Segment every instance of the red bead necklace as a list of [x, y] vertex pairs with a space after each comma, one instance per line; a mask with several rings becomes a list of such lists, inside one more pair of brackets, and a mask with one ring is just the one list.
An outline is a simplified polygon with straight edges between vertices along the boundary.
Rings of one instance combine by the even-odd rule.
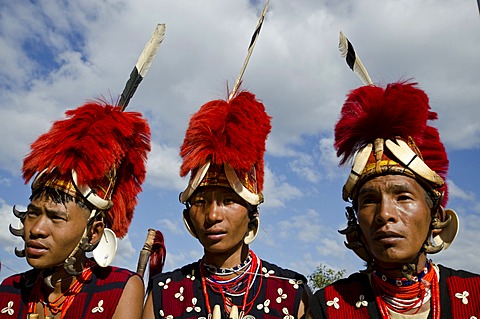
[[223, 277], [217, 274], [213, 274], [207, 271], [202, 259], [200, 267], [202, 286], [202, 290], [205, 300], [208, 317], [211, 317], [212, 313], [212, 309], [209, 300], [207, 286], [214, 292], [219, 294], [222, 296], [225, 312], [229, 313], [232, 306], [234, 305], [231, 298], [226, 295], [235, 296], [239, 296], [243, 295], [243, 301], [240, 310], [239, 318], [241, 318], [250, 311], [259, 293], [260, 289], [257, 290], [254, 297], [249, 302], [248, 299], [249, 293], [257, 277], [259, 278], [259, 286], [260, 288], [263, 279], [259, 272], [261, 268], [261, 261], [250, 249], [251, 262], [242, 273], [232, 279], [224, 280]]
[[[440, 319], [440, 302], [438, 277], [434, 266], [431, 262], [428, 268], [428, 262], [424, 273], [421, 279], [414, 282], [406, 282], [406, 280], [401, 278], [389, 278], [384, 275], [379, 275], [375, 273], [372, 276], [372, 285], [375, 295], [376, 301], [383, 319], [390, 319], [389, 309], [398, 313], [405, 313], [416, 308], [415, 313], [418, 313], [423, 303], [428, 301], [427, 289], [430, 289], [430, 303], [431, 319]], [[389, 280], [397, 283], [393, 285]]]
[[73, 301], [76, 296], [82, 289], [85, 282], [89, 280], [92, 274], [91, 268], [96, 264], [87, 258], [86, 268], [82, 272], [75, 282], [64, 292], [59, 295], [56, 299], [52, 301], [48, 301], [48, 297], [44, 299], [44, 296], [41, 290], [42, 280], [37, 280], [36, 286], [33, 290], [31, 295], [33, 300], [28, 303], [28, 314], [34, 314], [38, 312], [36, 312], [37, 302], [41, 302], [43, 304], [44, 312], [44, 317], [46, 318], [48, 314], [47, 308], [53, 316], [61, 312], [61, 319], [63, 319], [68, 309], [72, 305]]

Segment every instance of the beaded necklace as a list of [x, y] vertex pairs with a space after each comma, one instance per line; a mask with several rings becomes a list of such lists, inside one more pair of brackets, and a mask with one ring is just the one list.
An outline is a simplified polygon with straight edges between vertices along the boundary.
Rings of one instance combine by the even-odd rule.
[[252, 255], [249, 253], [245, 261], [238, 265], [231, 268], [226, 268], [216, 267], [215, 265], [211, 265], [204, 262], [203, 264], [206, 269], [207, 270], [211, 273], [215, 275], [222, 276], [231, 275], [237, 273], [241, 270], [249, 266], [252, 260]]
[[45, 319], [48, 315], [47, 310], [48, 309], [52, 315], [56, 315], [61, 312], [61, 319], [63, 319], [68, 309], [72, 305], [73, 301], [76, 296], [82, 289], [85, 282], [89, 280], [92, 274], [91, 268], [96, 264], [87, 258], [86, 267], [82, 272], [75, 282], [64, 292], [59, 295], [56, 299], [52, 301], [48, 301], [48, 296], [45, 301], [42, 291], [41, 290], [42, 280], [37, 280], [37, 284], [32, 292], [33, 300], [28, 303], [28, 314], [36, 314], [37, 300], [43, 304], [44, 314]]
[[[200, 269], [202, 285], [202, 290], [205, 300], [208, 317], [212, 318], [212, 309], [209, 300], [207, 286], [214, 292], [220, 294], [223, 300], [225, 310], [228, 314], [232, 306], [234, 305], [231, 297], [243, 296], [242, 307], [241, 305], [239, 316], [240, 319], [251, 310], [255, 301], [258, 296], [260, 290], [259, 288], [249, 302], [248, 297], [252, 287], [253, 286], [261, 268], [261, 261], [250, 249], [249, 253], [250, 261], [247, 266], [241, 267], [246, 269], [236, 277], [226, 280], [222, 279], [223, 274], [212, 273], [206, 268], [203, 258], [200, 265]], [[259, 280], [259, 286], [260, 288], [263, 280], [262, 276], [258, 276]]]
[[431, 319], [440, 319], [440, 301], [438, 285], [438, 278], [435, 268], [431, 262], [427, 261], [426, 265], [418, 275], [414, 277], [415, 281], [410, 281], [404, 278], [395, 278], [389, 277], [379, 271], [374, 271], [372, 277], [372, 286], [375, 293], [376, 302], [380, 309], [381, 314], [384, 319], [390, 318], [388, 310], [389, 309], [398, 313], [405, 313], [416, 308], [415, 315], [420, 310], [421, 306], [430, 300]]

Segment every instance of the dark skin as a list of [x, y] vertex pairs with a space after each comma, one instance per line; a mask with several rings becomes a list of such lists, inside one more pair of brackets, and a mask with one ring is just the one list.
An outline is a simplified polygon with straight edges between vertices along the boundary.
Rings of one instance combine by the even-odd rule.
[[[432, 201], [424, 188], [413, 178], [402, 175], [385, 175], [375, 177], [362, 185], [358, 193], [358, 206], [357, 213], [358, 223], [362, 231], [363, 240], [369, 253], [374, 259], [375, 266], [391, 277], [402, 277], [402, 265], [413, 262], [418, 270], [423, 268], [427, 259], [425, 252], [421, 251], [424, 243], [429, 234], [432, 216], [443, 219], [443, 208], [432, 209]], [[430, 310], [430, 300], [419, 309], [412, 309], [404, 314], [409, 314], [426, 312]], [[438, 234], [442, 230], [434, 230], [434, 234]]]
[[[422, 269], [425, 265], [427, 257], [425, 253], [419, 253], [429, 232], [432, 218], [432, 203], [425, 189], [415, 179], [402, 175], [381, 175], [373, 178], [364, 183], [359, 190], [357, 200], [357, 219], [363, 234], [361, 238], [369, 253], [374, 258], [375, 267], [391, 277], [402, 277], [402, 266], [414, 260], [418, 269]], [[419, 309], [412, 309], [404, 314], [408, 314], [425, 312], [430, 310], [430, 300]], [[443, 208], [440, 207], [436, 213], [438, 218]], [[313, 318], [313, 314], [309, 313], [307, 318]], [[442, 230], [434, 230], [438, 233]]]
[[[90, 210], [84, 205], [80, 205], [73, 200], [69, 200], [62, 202], [56, 201], [44, 194], [33, 198], [28, 206], [27, 214], [24, 221], [25, 238], [25, 249], [27, 261], [32, 267], [39, 269], [51, 268], [55, 269], [51, 279], [54, 288], [53, 290], [46, 285], [42, 285], [42, 290], [49, 301], [55, 300], [70, 288], [77, 278], [67, 273], [63, 266], [64, 261], [74, 249], [82, 237], [85, 228], [90, 215]], [[142, 313], [143, 295], [143, 281], [137, 276], [132, 276], [127, 283], [114, 315], [114, 319], [140, 318]], [[90, 243], [94, 244], [98, 242], [103, 234], [104, 224], [103, 220], [95, 220], [87, 233]], [[78, 271], [82, 271], [86, 265], [86, 257], [84, 252], [80, 250], [75, 255], [77, 261], [73, 267]], [[44, 318], [43, 309], [43, 304], [37, 303], [37, 312], [40, 318]], [[53, 318], [60, 318], [60, 313]]]
[[[243, 240], [248, 230], [248, 226], [252, 219], [258, 215], [243, 199], [230, 188], [218, 186], [209, 186], [205, 187], [200, 187], [190, 198], [190, 208], [187, 214], [184, 215], [191, 229], [195, 234], [204, 249], [204, 255], [206, 263], [225, 268], [231, 268], [243, 262], [248, 256], [249, 247]], [[149, 319], [154, 318], [152, 294], [150, 293], [146, 302], [144, 310], [143, 319]], [[301, 303], [296, 318], [304, 318], [306, 306], [308, 303], [308, 295], [305, 294]]]
[[205, 261], [218, 267], [228, 268], [236, 266], [246, 259], [249, 249], [248, 245], [244, 244], [243, 240], [248, 230], [248, 226], [251, 218], [245, 201], [231, 189], [226, 187], [212, 186], [207, 187], [203, 187], [193, 194], [190, 200], [191, 206], [187, 220], [197, 236], [204, 249]]
[[414, 260], [419, 270], [426, 264], [426, 253], [419, 253], [429, 233], [432, 216], [432, 205], [424, 188], [415, 179], [402, 175], [384, 175], [375, 177], [361, 186], [358, 195], [358, 207], [357, 212], [358, 222], [363, 234], [363, 240], [369, 252], [375, 260], [375, 265], [391, 276], [401, 277], [401, 266]]

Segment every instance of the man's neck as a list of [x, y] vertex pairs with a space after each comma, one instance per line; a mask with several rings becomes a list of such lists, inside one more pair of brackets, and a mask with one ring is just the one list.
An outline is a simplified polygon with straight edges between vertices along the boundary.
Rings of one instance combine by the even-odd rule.
[[[61, 294], [69, 289], [73, 283], [77, 280], [78, 275], [69, 274], [65, 269], [63, 264], [57, 266], [53, 269], [49, 271], [44, 271], [44, 277], [43, 275], [44, 284], [43, 282], [44, 291], [54, 295]], [[86, 260], [85, 256], [80, 256], [74, 266], [75, 270], [80, 273], [86, 268]]]
[[249, 246], [242, 243], [242, 246], [230, 252], [220, 253], [214, 253], [206, 251], [204, 257], [205, 263], [215, 266], [219, 268], [232, 268], [240, 264], [247, 259], [249, 250]]
[[[395, 278], [401, 278], [405, 277], [403, 273], [403, 267], [409, 263], [375, 263], [375, 269], [380, 270], [384, 274], [390, 277]], [[419, 272], [425, 267], [427, 260], [425, 253], [421, 253], [418, 257], [411, 261], [410, 263], [414, 265], [416, 270], [412, 275], [416, 275]]]

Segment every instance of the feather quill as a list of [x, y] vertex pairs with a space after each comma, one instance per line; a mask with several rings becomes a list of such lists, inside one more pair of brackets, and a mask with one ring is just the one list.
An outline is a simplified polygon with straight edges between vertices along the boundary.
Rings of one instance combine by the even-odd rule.
[[256, 27], [255, 31], [253, 35], [248, 49], [246, 58], [238, 76], [234, 84], [234, 86], [232, 90], [229, 95], [228, 100], [229, 101], [234, 97], [239, 87], [242, 78], [249, 61], [250, 57], [252, 53], [260, 32], [267, 10], [270, 0], [268, 0], [263, 10]]
[[118, 104], [124, 111], [127, 106], [130, 100], [133, 96], [138, 86], [141, 82], [145, 76], [153, 61], [160, 45], [163, 41], [166, 27], [165, 24], [158, 24], [155, 29], [150, 39], [144, 48], [136, 64], [133, 69], [122, 93]]
[[342, 58], [346, 59], [346, 61], [349, 66], [365, 85], [374, 85], [366, 69], [358, 56], [355, 51], [352, 44], [350, 42], [344, 35], [341, 31], [340, 33], [339, 44], [339, 50]]

